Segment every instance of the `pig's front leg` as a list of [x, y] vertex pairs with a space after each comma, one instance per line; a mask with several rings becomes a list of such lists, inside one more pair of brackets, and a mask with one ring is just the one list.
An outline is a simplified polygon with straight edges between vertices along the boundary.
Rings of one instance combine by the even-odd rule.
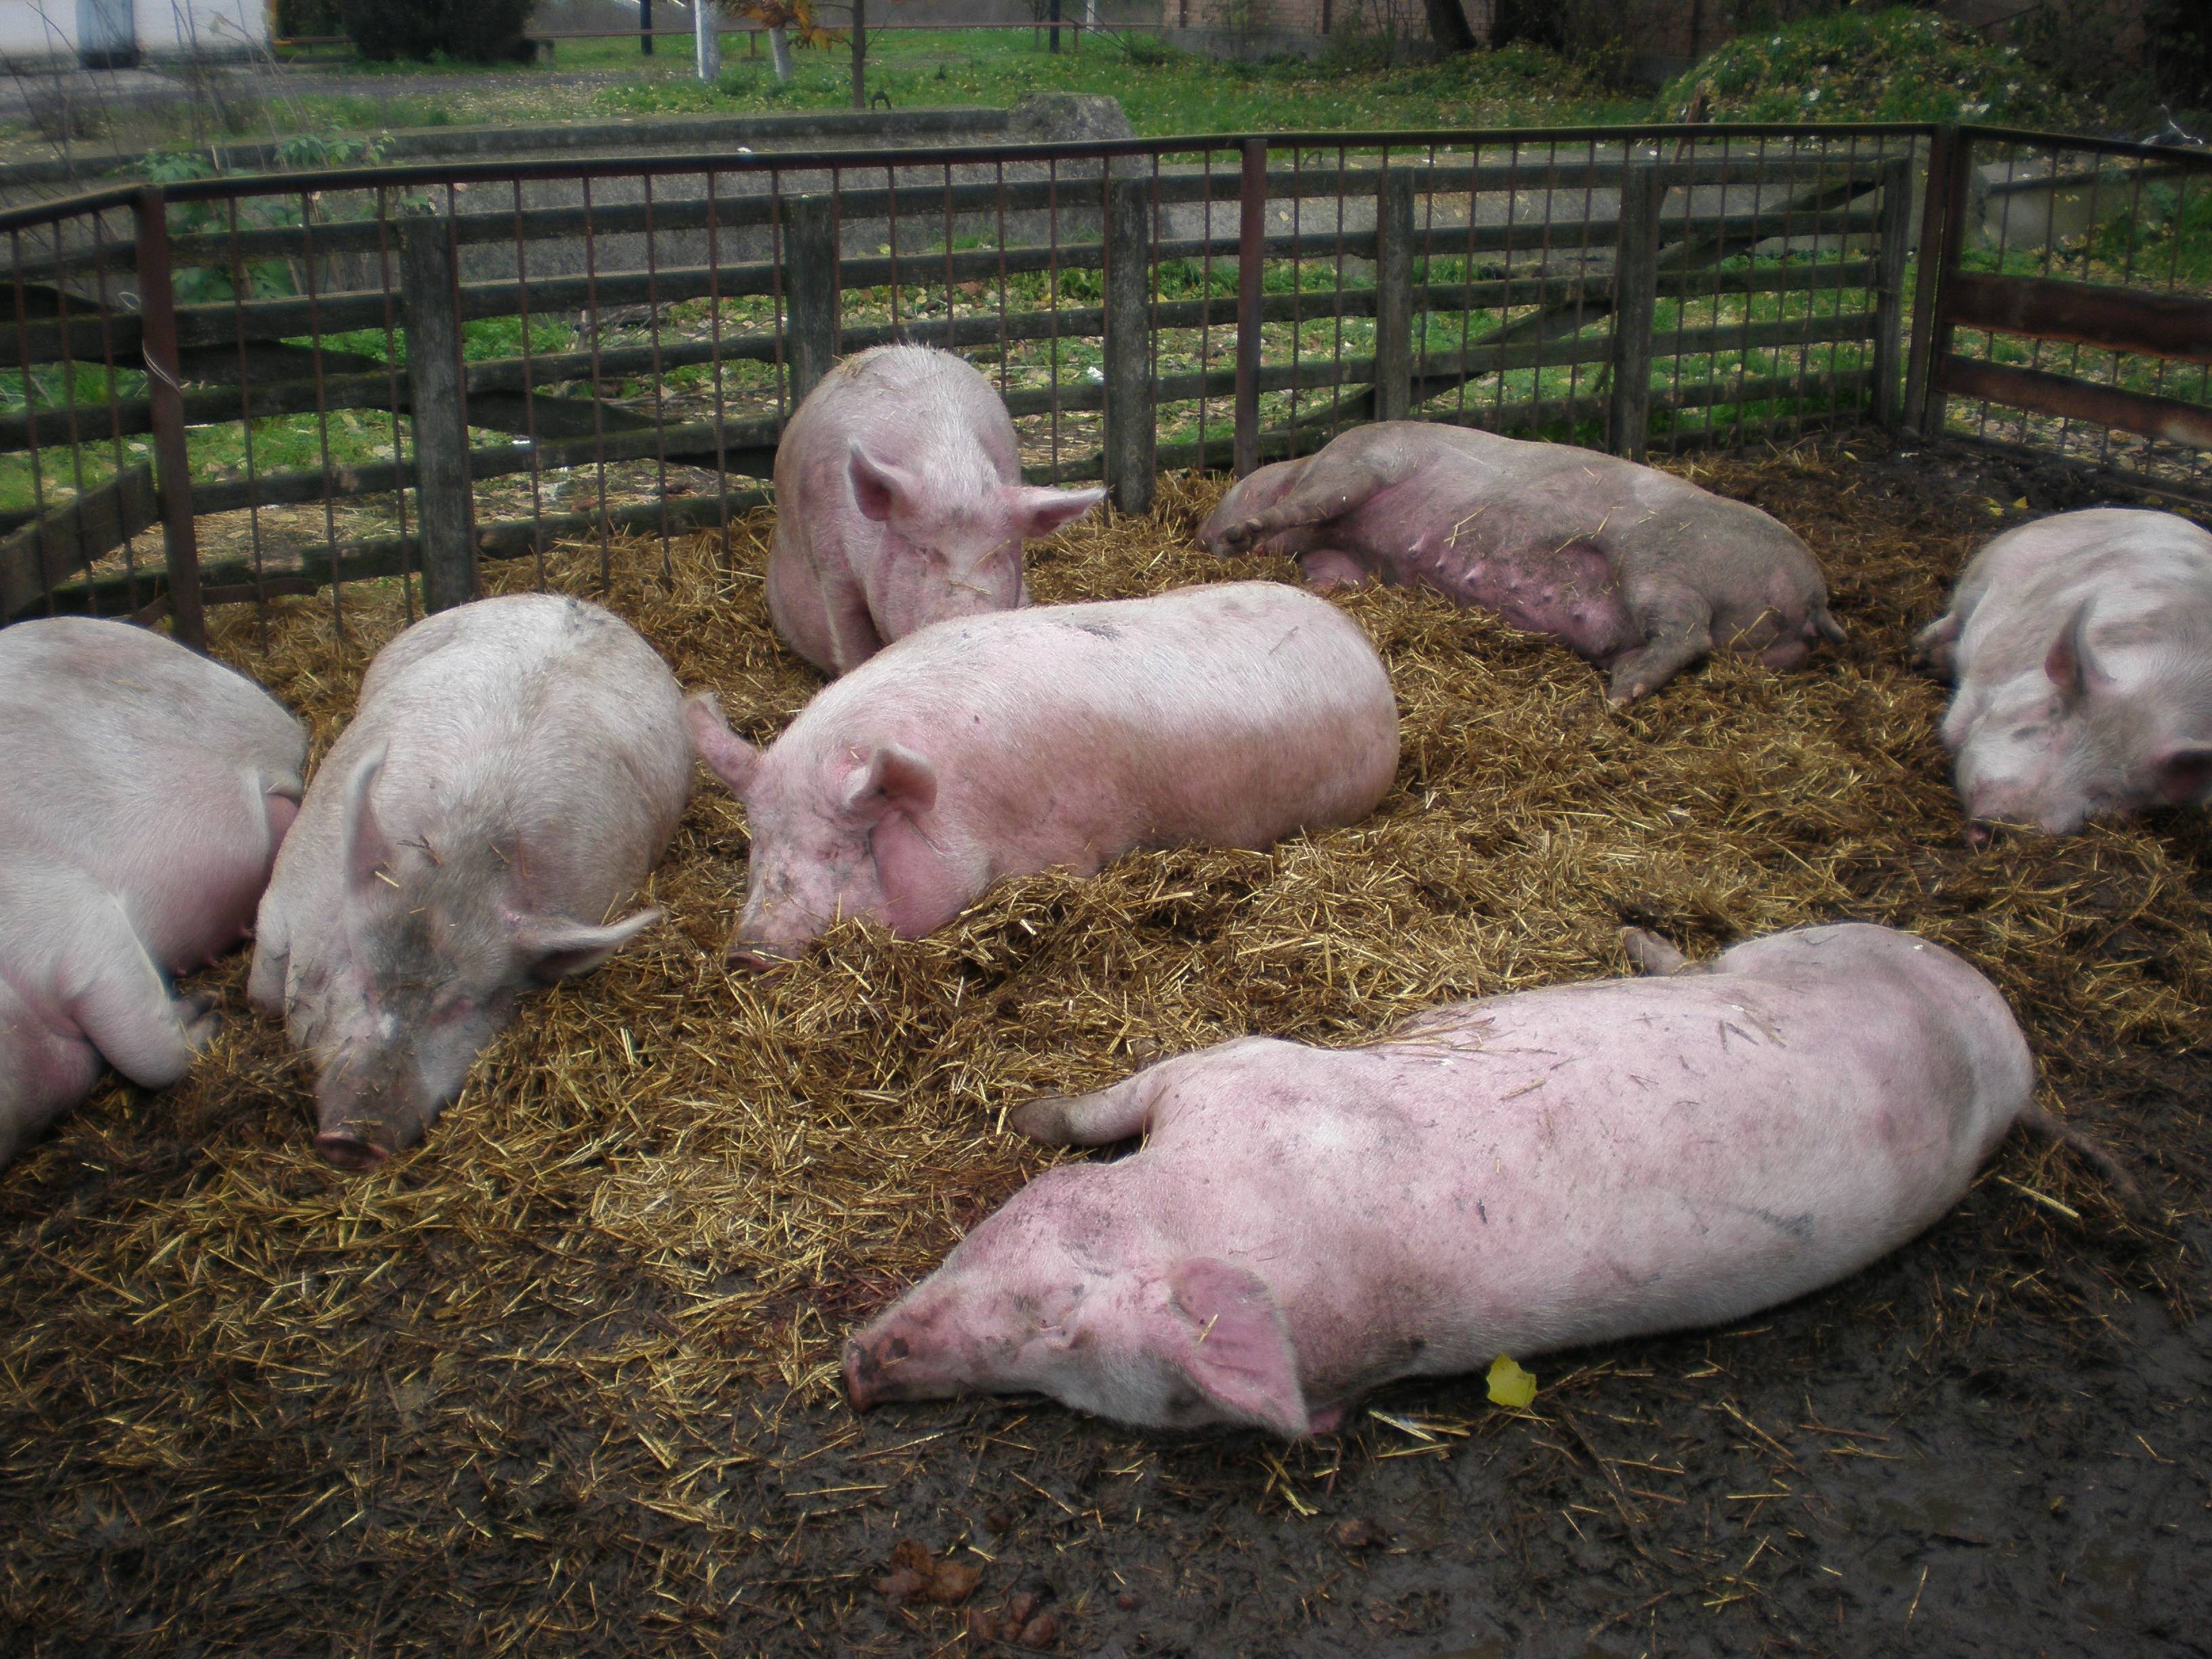
[[160, 969], [112, 903], [109, 925], [94, 924], [80, 939], [70, 977], [86, 985], [70, 1004], [70, 1017], [111, 1066], [133, 1082], [149, 1089], [170, 1086], [185, 1078], [195, 1056], [213, 1041], [216, 1023], [205, 1001], [174, 998]]
[[835, 676], [848, 672], [881, 650], [884, 642], [870, 611], [865, 592], [857, 582], [833, 582], [825, 585], [823, 598], [831, 662], [817, 664]]
[[1158, 1095], [1158, 1072], [1146, 1071], [1095, 1093], [1075, 1097], [1038, 1098], [1012, 1110], [1008, 1120], [1017, 1131], [1042, 1144], [1065, 1146], [1103, 1146], [1136, 1135], [1147, 1127]]
[[1671, 583], [1655, 583], [1643, 592], [1628, 594], [1631, 615], [1645, 643], [1613, 660], [1608, 699], [1616, 705], [1627, 703], [1661, 688], [1684, 668], [1708, 654], [1712, 648], [1711, 606], [1692, 590]]
[[1395, 478], [1380, 460], [1340, 461], [1322, 455], [1275, 504], [1221, 529], [1220, 540], [1224, 550], [1239, 551], [1252, 548], [1286, 531], [1327, 523], [1355, 511]]
[[1935, 621], [1917, 633], [1911, 651], [1911, 665], [1947, 682], [1956, 680], [1955, 647], [1964, 618], [1954, 610]]

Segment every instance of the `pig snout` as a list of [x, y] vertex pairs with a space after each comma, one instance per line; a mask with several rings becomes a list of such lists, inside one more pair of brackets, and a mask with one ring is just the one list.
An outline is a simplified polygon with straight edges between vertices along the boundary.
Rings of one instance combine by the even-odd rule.
[[907, 1357], [907, 1346], [902, 1338], [894, 1336], [870, 1345], [857, 1337], [848, 1340], [844, 1348], [842, 1372], [849, 1402], [854, 1412], [864, 1412], [890, 1396], [888, 1370]]
[[762, 974], [773, 972], [798, 960], [799, 952], [793, 947], [740, 936], [732, 938], [726, 948], [725, 959], [726, 966]]
[[443, 1103], [429, 1100], [397, 1079], [374, 1074], [387, 1068], [370, 1067], [365, 1075], [347, 1066], [343, 1057], [318, 1086], [317, 1152], [335, 1166], [356, 1174], [374, 1170], [398, 1152], [420, 1141]]

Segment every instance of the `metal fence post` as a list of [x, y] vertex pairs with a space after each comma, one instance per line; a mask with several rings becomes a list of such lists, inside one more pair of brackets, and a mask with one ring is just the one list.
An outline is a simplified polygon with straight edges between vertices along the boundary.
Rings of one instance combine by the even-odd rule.
[[1149, 510], [1154, 496], [1157, 462], [1156, 402], [1152, 360], [1151, 184], [1149, 178], [1109, 178], [1106, 185], [1104, 304], [1105, 475], [1114, 505], [1120, 513], [1139, 514]]
[[1661, 178], [1656, 167], [1644, 164], [1629, 169], [1622, 185], [1620, 231], [1613, 284], [1612, 386], [1607, 436], [1608, 449], [1616, 455], [1641, 463], [1647, 454], [1653, 329], [1656, 304]]
[[1881, 204], [1877, 234], [1875, 295], [1875, 335], [1871, 367], [1875, 387], [1875, 417], [1882, 428], [1894, 432], [1899, 426], [1905, 343], [1903, 335], [1905, 267], [1910, 234], [1911, 164], [1901, 155], [1883, 163], [1880, 174]]
[[1405, 419], [1412, 404], [1413, 344], [1412, 267], [1414, 232], [1415, 176], [1409, 169], [1386, 169], [1377, 200], [1377, 241], [1374, 419], [1379, 422]]
[[167, 591], [176, 637], [194, 649], [204, 650], [205, 635], [195, 520], [185, 442], [171, 253], [164, 196], [157, 187], [141, 189], [135, 204], [137, 270], [142, 326], [143, 356], [148, 375], [149, 414], [155, 445], [158, 496], [163, 524]]
[[840, 307], [840, 258], [836, 234], [834, 199], [827, 196], [800, 196], [783, 200], [783, 284], [787, 309], [786, 358], [790, 384], [790, 410], [793, 412], [833, 365], [838, 351]]
[[465, 386], [457, 306], [456, 267], [451, 221], [441, 214], [408, 217], [400, 225], [402, 305], [406, 335], [418, 530], [425, 610], [433, 613], [467, 602], [477, 596], [477, 564]]
[[1261, 303], [1267, 188], [1267, 140], [1256, 137], [1243, 141], [1239, 200], [1238, 285], [1233, 453], [1235, 473], [1241, 478], [1259, 465], [1258, 377], [1261, 354]]
[[1917, 437], [1923, 431], [1931, 376], [1936, 316], [1946, 232], [1951, 218], [1949, 198], [1954, 156], [1960, 149], [1957, 125], [1945, 123], [1934, 128], [1930, 137], [1925, 194], [1919, 239], [1910, 341], [1907, 351], [1905, 384], [1901, 422], [1907, 435]]

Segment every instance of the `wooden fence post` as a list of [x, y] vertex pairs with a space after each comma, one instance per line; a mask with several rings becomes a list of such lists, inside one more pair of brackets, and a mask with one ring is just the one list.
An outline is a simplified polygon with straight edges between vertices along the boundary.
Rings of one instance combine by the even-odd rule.
[[789, 412], [793, 414], [833, 365], [838, 351], [840, 321], [840, 258], [836, 238], [834, 200], [826, 195], [787, 198], [781, 204], [783, 222], [782, 278], [787, 313], [786, 359], [790, 386]]
[[1413, 313], [1412, 301], [1412, 267], [1414, 232], [1415, 176], [1409, 168], [1386, 169], [1377, 199], [1377, 240], [1374, 417], [1377, 422], [1402, 420], [1409, 414], [1412, 400]]
[[457, 305], [455, 256], [450, 220], [441, 214], [404, 218], [400, 227], [403, 316], [406, 332], [417, 518], [425, 611], [434, 612], [467, 602], [477, 597], [477, 565], [465, 386]]
[[1656, 167], [1642, 164], [1626, 171], [1621, 193], [1621, 214], [1613, 287], [1612, 387], [1607, 446], [1613, 454], [1641, 463], [1647, 454], [1653, 331], [1656, 301], [1659, 219], [1663, 190]]
[[1922, 434], [1930, 383], [1936, 328], [1935, 324], [1948, 227], [1951, 218], [1949, 198], [1954, 156], [1960, 148], [1956, 125], [1944, 123], [1935, 129], [1930, 139], [1923, 217], [1917, 250], [1917, 263], [1901, 423], [1908, 437]]
[[159, 188], [149, 186], [139, 191], [135, 204], [135, 255], [141, 309], [143, 358], [146, 368], [149, 423], [154, 435], [158, 494], [164, 532], [166, 580], [176, 636], [194, 649], [204, 650], [204, 626], [194, 514], [185, 441], [171, 255], [164, 198]]
[[1104, 307], [1105, 474], [1113, 503], [1118, 512], [1141, 514], [1152, 507], [1156, 485], [1156, 402], [1152, 360], [1152, 210], [1150, 178], [1109, 178], [1106, 185]]
[[1905, 343], [1903, 334], [1905, 274], [1910, 235], [1911, 168], [1909, 159], [1900, 156], [1884, 162], [1880, 172], [1881, 204], [1876, 248], [1875, 337], [1871, 366], [1875, 392], [1874, 414], [1878, 425], [1894, 433], [1899, 425]]
[[1262, 286], [1268, 140], [1254, 137], [1243, 142], [1240, 191], [1237, 353], [1233, 411], [1233, 465], [1237, 477], [1247, 476], [1257, 466], [1259, 449], [1258, 377], [1261, 355]]

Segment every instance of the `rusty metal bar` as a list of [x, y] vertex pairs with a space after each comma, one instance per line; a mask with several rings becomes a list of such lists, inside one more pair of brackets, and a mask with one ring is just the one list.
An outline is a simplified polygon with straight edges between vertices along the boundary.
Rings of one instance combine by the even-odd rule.
[[1254, 137], [1243, 141], [1239, 205], [1237, 326], [1234, 421], [1235, 472], [1242, 477], [1257, 465], [1259, 433], [1258, 377], [1262, 347], [1261, 327], [1262, 264], [1266, 224], [1267, 138]]
[[149, 395], [164, 536], [167, 583], [176, 636], [195, 650], [205, 649], [204, 615], [199, 580], [198, 544], [179, 374], [175, 307], [164, 194], [157, 186], [139, 190], [134, 204], [143, 356], [149, 379]]

